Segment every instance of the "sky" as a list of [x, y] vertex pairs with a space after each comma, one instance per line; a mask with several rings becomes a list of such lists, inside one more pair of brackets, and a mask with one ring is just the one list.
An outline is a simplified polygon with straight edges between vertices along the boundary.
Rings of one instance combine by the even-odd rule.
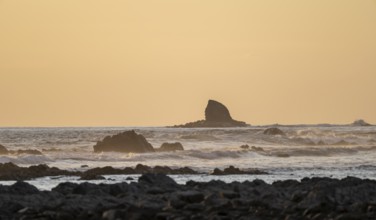
[[209, 98], [219, 101], [228, 107], [233, 118], [255, 125], [278, 123], [283, 124], [348, 123], [361, 118], [376, 125], [376, 0], [233, 0], [193, 0], [187, 1], [165, 0], [114, 0], [110, 1], [92, 0], [32, 0], [0, 0], [0, 127], [7, 126], [162, 126], [186, 123], [204, 118], [204, 110]]

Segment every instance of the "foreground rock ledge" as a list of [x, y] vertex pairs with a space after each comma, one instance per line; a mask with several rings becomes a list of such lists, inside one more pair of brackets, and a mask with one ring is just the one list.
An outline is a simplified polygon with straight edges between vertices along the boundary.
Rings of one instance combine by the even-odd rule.
[[232, 119], [232, 118], [229, 111], [226, 106], [219, 102], [214, 100], [209, 100], [205, 110], [205, 120], [201, 120], [194, 122], [187, 123], [183, 125], [177, 125], [172, 127], [176, 127], [185, 128], [206, 127], [243, 127], [248, 126], [245, 122], [239, 121]]
[[61, 183], [50, 191], [40, 191], [30, 184], [23, 182], [18, 182], [10, 186], [0, 186], [0, 219], [7, 219], [101, 219], [105, 220], [126, 219], [241, 219], [318, 219], [322, 220], [359, 219], [376, 219], [376, 181], [366, 180], [350, 177], [340, 180], [327, 178], [305, 178], [300, 182], [293, 180], [278, 181], [272, 184], [267, 184], [261, 180], [247, 181], [242, 183], [236, 182], [227, 184], [221, 181], [213, 181], [202, 183], [190, 181], [184, 185], [180, 185], [167, 176], [160, 174], [145, 174], [139, 178], [139, 182], [111, 184], [68, 183]]

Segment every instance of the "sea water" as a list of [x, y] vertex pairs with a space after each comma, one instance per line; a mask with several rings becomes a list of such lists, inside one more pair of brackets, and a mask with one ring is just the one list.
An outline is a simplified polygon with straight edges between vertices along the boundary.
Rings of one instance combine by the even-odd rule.
[[[270, 183], [278, 180], [293, 179], [301, 179], [305, 177], [322, 177], [343, 178], [347, 176], [352, 176], [363, 178], [376, 179], [376, 126], [301, 125], [294, 126], [278, 126], [287, 135], [266, 135], [262, 133], [269, 126], [255, 126], [240, 128], [189, 128], [141, 127], [99, 127], [77, 128], [0, 128], [0, 143], [10, 150], [25, 149], [37, 149], [44, 155], [0, 155], [0, 163], [11, 162], [20, 166], [26, 166], [44, 164], [62, 169], [83, 171], [95, 167], [111, 166], [116, 168], [131, 167], [141, 164], [152, 166], [160, 165], [174, 168], [186, 166], [203, 173], [199, 175], [175, 175], [171, 176], [179, 183], [184, 183], [189, 180], [206, 181], [217, 179], [227, 182], [252, 180], [258, 178]], [[116, 153], [112, 152], [94, 153], [93, 148], [96, 142], [101, 140], [106, 136], [116, 134], [128, 130], [133, 130], [142, 135], [156, 148], [165, 142], [181, 142], [186, 150], [173, 152], [159, 152], [139, 154], [135, 153]], [[215, 168], [224, 168], [230, 165], [241, 168], [254, 168], [266, 171], [269, 175], [241, 175], [215, 176], [207, 175]], [[77, 177], [62, 176], [58, 177], [45, 177], [28, 181], [41, 189], [50, 189], [61, 182], [80, 182]], [[111, 183], [127, 181], [125, 175], [105, 176], [107, 180], [90, 181], [94, 183]], [[239, 146], [248, 144], [251, 149], [243, 149]], [[0, 184], [11, 184], [15, 181], [2, 181]], [[261, 147], [263, 150], [254, 150], [252, 146]], [[132, 175], [136, 181], [139, 175]]]

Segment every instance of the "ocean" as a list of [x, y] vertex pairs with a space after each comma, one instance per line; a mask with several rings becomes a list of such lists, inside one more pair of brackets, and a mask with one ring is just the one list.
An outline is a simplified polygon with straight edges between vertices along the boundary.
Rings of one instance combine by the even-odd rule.
[[[155, 127], [96, 127], [32, 128], [0, 128], [0, 143], [10, 150], [27, 149], [35, 149], [41, 151], [44, 155], [0, 155], [0, 163], [11, 162], [20, 166], [43, 164], [69, 170], [83, 170], [98, 167], [110, 166], [118, 168], [135, 166], [141, 164], [152, 166], [161, 165], [175, 168], [187, 166], [195, 170], [205, 173], [198, 175], [179, 175], [171, 176], [179, 183], [183, 183], [189, 180], [206, 181], [217, 179], [227, 182], [261, 179], [269, 183], [279, 180], [292, 179], [300, 180], [305, 177], [322, 177], [343, 178], [347, 176], [353, 176], [361, 178], [376, 179], [376, 126], [301, 125], [292, 126], [277, 126], [287, 135], [267, 135], [262, 132], [270, 126], [253, 126], [241, 128], [177, 128]], [[165, 142], [181, 142], [184, 147], [185, 151], [146, 153], [142, 154], [109, 152], [101, 153], [93, 153], [93, 147], [96, 142], [102, 140], [105, 136], [119, 133], [127, 130], [133, 130], [142, 135], [156, 148]], [[241, 168], [255, 168], [267, 172], [267, 175], [243, 175], [213, 176], [208, 174], [215, 168], [224, 168], [231, 165]], [[79, 182], [78, 177], [61, 176], [59, 177], [45, 177], [28, 181], [39, 188], [48, 190], [60, 183], [68, 181]], [[105, 176], [107, 180], [95, 180], [94, 183], [112, 183], [126, 181], [126, 175]], [[0, 184], [9, 185], [15, 181], [0, 181]], [[243, 149], [239, 146], [248, 144], [251, 149]], [[139, 175], [132, 175], [136, 180]]]

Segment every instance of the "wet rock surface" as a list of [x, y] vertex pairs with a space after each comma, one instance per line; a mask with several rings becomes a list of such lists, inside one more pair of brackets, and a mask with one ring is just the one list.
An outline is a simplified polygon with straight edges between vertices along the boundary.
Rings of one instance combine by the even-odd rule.
[[[79, 176], [81, 180], [98, 180], [105, 179], [102, 175], [122, 175], [145, 174], [154, 174], [177, 175], [183, 175], [204, 174], [204, 173], [196, 171], [188, 167], [171, 168], [167, 166], [156, 166], [152, 167], [145, 165], [139, 164], [134, 167], [116, 168], [109, 166], [92, 168], [85, 171], [74, 171], [64, 170], [54, 167], [50, 167], [44, 164], [36, 165], [28, 167], [21, 167], [11, 163], [0, 164], [0, 180], [29, 180], [41, 177], [50, 176]], [[231, 165], [229, 168], [225, 168], [223, 171], [217, 168], [213, 171], [214, 175], [223, 175], [246, 174], [266, 174], [266, 172], [255, 169], [249, 169], [241, 170]]]
[[270, 128], [268, 128], [264, 130], [263, 134], [268, 135], [280, 135], [284, 136], [285, 134], [281, 129], [274, 127]]
[[163, 143], [160, 148], [158, 148], [155, 150], [161, 152], [176, 151], [183, 151], [184, 149], [183, 145], [179, 142], [174, 142], [176, 143]]
[[139, 178], [139, 182], [113, 184], [69, 183], [61, 183], [50, 191], [40, 191], [28, 183], [18, 182], [10, 186], [0, 186], [0, 219], [101, 219], [105, 220], [126, 219], [242, 219], [319, 219], [327, 220], [338, 219], [376, 219], [376, 181], [359, 179], [350, 177], [341, 180], [326, 178], [306, 178], [300, 181], [292, 180], [278, 181], [272, 184], [267, 184], [261, 180], [228, 183], [213, 181], [203, 183], [190, 181], [183, 185], [179, 185], [170, 178], [161, 174], [145, 174]]
[[103, 152], [110, 151], [117, 152], [132, 153], [130, 152], [139, 153], [154, 152], [154, 149], [152, 145], [146, 140], [144, 136], [138, 134], [133, 130], [129, 131], [127, 131], [114, 135], [105, 137], [102, 141], [97, 142], [95, 146], [92, 148], [94, 148], [94, 152]]
[[23, 149], [13, 150], [9, 150], [4, 146], [0, 144], [0, 155], [12, 154], [19, 155], [17, 154], [22, 154], [39, 155], [43, 155], [42, 152], [39, 151], [34, 149]]
[[232, 119], [232, 118], [229, 111], [226, 106], [219, 102], [214, 100], [209, 100], [207, 105], [205, 109], [205, 120], [201, 120], [184, 124], [185, 125], [177, 125], [173, 127], [177, 127], [190, 128], [201, 127], [243, 127], [248, 126], [245, 122], [239, 121]]
[[16, 165], [12, 163], [5, 163], [0, 165], [0, 180], [28, 180], [48, 176], [80, 176], [82, 180], [97, 180], [104, 179], [103, 175], [120, 175], [143, 174], [147, 173], [168, 174], [174, 175], [179, 174], [199, 174], [199, 173], [187, 167], [176, 168], [174, 169], [167, 166], [158, 166], [152, 167], [140, 164], [133, 168], [132, 167], [118, 168], [114, 168], [110, 166], [94, 168], [82, 172], [76, 171], [72, 171], [64, 170], [54, 167], [50, 167], [44, 164], [27, 167], [21, 167]]
[[240, 169], [233, 166], [229, 166], [229, 167], [222, 170], [217, 168], [215, 168], [211, 175], [248, 175], [246, 174], [251, 175], [267, 174], [269, 173], [259, 170], [255, 169], [251, 169], [241, 170]]

